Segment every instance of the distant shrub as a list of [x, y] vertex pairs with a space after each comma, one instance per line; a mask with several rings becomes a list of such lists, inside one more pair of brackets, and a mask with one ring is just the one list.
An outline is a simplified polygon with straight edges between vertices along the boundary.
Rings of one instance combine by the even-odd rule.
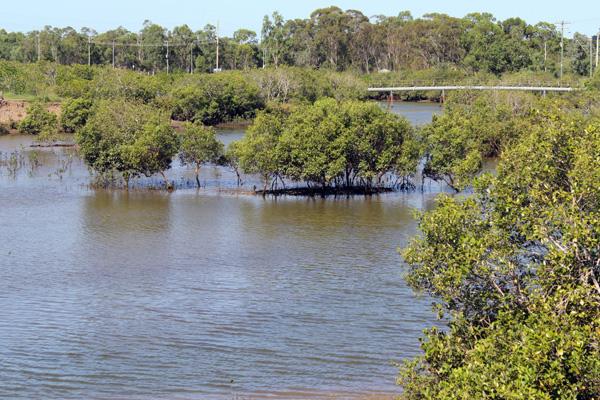
[[27, 116], [18, 124], [18, 130], [23, 133], [34, 135], [38, 135], [42, 133], [54, 132], [57, 130], [58, 122], [56, 115], [46, 110], [43, 104], [35, 102], [27, 108]]
[[81, 98], [79, 99], [72, 99], [63, 103], [62, 113], [60, 121], [61, 129], [65, 132], [72, 133], [83, 127], [86, 123], [91, 113], [92, 101], [88, 99]]
[[83, 97], [88, 95], [92, 87], [92, 83], [96, 75], [97, 68], [84, 65], [73, 65], [71, 66], [59, 66], [56, 82], [56, 90], [58, 95], [64, 97]]
[[147, 104], [153, 102], [158, 96], [166, 94], [166, 88], [169, 81], [160, 75], [154, 76], [145, 75], [138, 72], [132, 71], [108, 68], [103, 68], [98, 70], [97, 75], [92, 82], [91, 95], [95, 98], [109, 99], [124, 98], [138, 102], [142, 102]]
[[207, 125], [212, 125], [237, 119], [246, 119], [254, 117], [257, 110], [264, 107], [264, 103], [256, 84], [246, 77], [239, 73], [223, 73], [203, 76], [199, 79], [195, 77], [193, 81], [184, 80], [171, 92], [172, 102], [172, 115], [174, 119], [198, 122]]

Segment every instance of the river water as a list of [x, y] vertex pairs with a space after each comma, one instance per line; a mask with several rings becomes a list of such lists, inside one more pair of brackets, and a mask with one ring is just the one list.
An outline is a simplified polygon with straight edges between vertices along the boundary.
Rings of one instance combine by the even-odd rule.
[[[397, 392], [395, 363], [419, 353], [418, 339], [423, 329], [435, 323], [429, 299], [416, 296], [403, 282], [401, 260], [395, 249], [404, 246], [416, 231], [413, 211], [430, 208], [438, 190], [436, 184], [424, 191], [349, 198], [264, 198], [214, 190], [234, 185], [233, 173], [219, 168], [205, 168], [202, 173], [203, 189], [178, 190], [172, 193], [142, 190], [108, 191], [88, 189], [89, 172], [69, 149], [30, 149], [30, 137], [0, 137], [0, 146], [5, 162], [9, 152], [20, 148], [19, 169], [13, 174], [6, 165], [0, 167], [0, 398], [192, 399], [219, 398], [358, 398], [374, 394], [386, 399]], [[418, 125], [428, 121], [439, 107], [425, 104], [396, 104], [393, 109]], [[239, 138], [244, 132], [232, 130], [219, 133], [224, 143]], [[191, 173], [178, 166], [170, 173], [184, 175]], [[29, 166], [37, 158], [42, 166]]]

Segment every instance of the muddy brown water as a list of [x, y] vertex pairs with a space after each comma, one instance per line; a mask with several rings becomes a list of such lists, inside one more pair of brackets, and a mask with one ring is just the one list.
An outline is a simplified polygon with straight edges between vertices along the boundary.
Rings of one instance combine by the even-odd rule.
[[[424, 191], [365, 197], [317, 199], [236, 195], [216, 189], [235, 185], [232, 172], [211, 166], [202, 170], [203, 189], [178, 190], [172, 193], [139, 190], [125, 191], [89, 190], [89, 173], [71, 149], [31, 149], [29, 137], [0, 137], [0, 149], [4, 163], [11, 152], [19, 149], [21, 167], [13, 175], [4, 164], [0, 169], [0, 398], [198, 399], [215, 398], [388, 398], [397, 392], [395, 363], [419, 353], [418, 338], [424, 328], [435, 323], [429, 299], [416, 296], [402, 280], [403, 267], [396, 249], [405, 245], [417, 231], [412, 211], [430, 208], [439, 187], [434, 185]], [[421, 124], [439, 110], [436, 105], [402, 104], [394, 110]], [[220, 131], [224, 143], [242, 137], [243, 130]], [[175, 164], [172, 179], [187, 179], [191, 172]], [[38, 168], [29, 167], [30, 156], [41, 161]]]

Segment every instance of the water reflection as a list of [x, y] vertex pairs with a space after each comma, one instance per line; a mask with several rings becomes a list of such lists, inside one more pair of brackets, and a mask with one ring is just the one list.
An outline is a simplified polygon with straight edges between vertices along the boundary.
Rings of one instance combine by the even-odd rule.
[[396, 101], [391, 103], [387, 102], [380, 102], [381, 107], [389, 110], [394, 113], [405, 117], [414, 125], [421, 126], [431, 122], [432, 115], [439, 115], [442, 109], [440, 105], [436, 103], [422, 102], [400, 102]]

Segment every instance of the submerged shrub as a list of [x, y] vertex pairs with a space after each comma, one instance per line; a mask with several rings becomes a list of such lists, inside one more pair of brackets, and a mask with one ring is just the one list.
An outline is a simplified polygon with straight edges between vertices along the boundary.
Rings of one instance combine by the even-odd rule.
[[313, 104], [294, 108], [290, 111], [284, 108], [277, 108], [260, 113], [237, 148], [239, 164], [244, 172], [261, 174], [266, 187], [269, 182], [276, 187], [278, 181], [285, 179], [326, 188], [346, 188], [359, 187], [367, 190], [394, 186], [399, 183], [402, 187], [410, 186], [409, 179], [415, 171], [420, 157], [420, 150], [412, 128], [406, 119], [386, 112], [376, 104], [356, 101], [339, 102], [333, 99], [322, 99]]
[[177, 153], [179, 146], [178, 138], [169, 121], [160, 111], [150, 106], [131, 102], [122, 100], [102, 100], [94, 107], [94, 111], [84, 128], [76, 131], [76, 140], [79, 146], [81, 154], [87, 165], [100, 174], [120, 173], [128, 185], [129, 178], [141, 175], [150, 176], [157, 173], [162, 174], [166, 181], [164, 171], [170, 167], [173, 158]]
[[183, 131], [180, 135], [181, 139], [180, 153], [179, 156], [180, 160], [183, 165], [193, 165], [195, 169], [195, 177], [198, 187], [200, 187], [199, 173], [202, 165], [208, 163], [216, 163], [223, 155], [223, 144], [217, 140], [215, 129], [198, 124], [186, 123]]

